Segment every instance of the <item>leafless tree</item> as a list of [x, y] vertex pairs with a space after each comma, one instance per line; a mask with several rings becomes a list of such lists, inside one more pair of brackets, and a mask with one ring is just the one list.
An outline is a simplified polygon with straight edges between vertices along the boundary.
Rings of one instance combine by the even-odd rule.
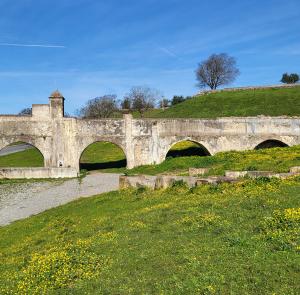
[[208, 59], [201, 62], [198, 67], [196, 71], [196, 75], [198, 82], [199, 80], [198, 87], [203, 88], [209, 86], [212, 90], [222, 85], [227, 85], [233, 82], [240, 73], [236, 65], [236, 61], [234, 57], [232, 57], [225, 53], [215, 54], [211, 55]]
[[114, 112], [118, 111], [117, 101], [116, 99], [116, 95], [103, 95], [105, 96], [98, 97], [87, 101], [86, 105], [77, 111], [78, 115], [83, 118], [107, 118], [113, 115]]
[[170, 102], [168, 99], [164, 98], [163, 97], [159, 103], [159, 107], [163, 109], [167, 108], [169, 106]]
[[158, 100], [161, 96], [161, 94], [156, 90], [148, 87], [142, 86], [134, 86], [136, 87], [132, 87], [127, 97], [132, 103], [132, 109], [137, 110], [140, 114], [142, 118], [143, 116], [145, 111], [149, 109], [154, 108]]

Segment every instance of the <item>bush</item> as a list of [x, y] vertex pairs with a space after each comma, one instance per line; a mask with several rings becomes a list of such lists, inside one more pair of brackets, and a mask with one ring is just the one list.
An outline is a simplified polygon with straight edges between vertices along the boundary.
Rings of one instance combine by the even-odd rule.
[[182, 96], [174, 96], [171, 102], [171, 105], [175, 105], [185, 101], [185, 98]]

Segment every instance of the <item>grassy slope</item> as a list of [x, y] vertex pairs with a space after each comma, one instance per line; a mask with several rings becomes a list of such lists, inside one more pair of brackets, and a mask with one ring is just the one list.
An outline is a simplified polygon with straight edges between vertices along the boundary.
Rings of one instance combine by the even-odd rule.
[[100, 169], [114, 167], [126, 167], [126, 158], [124, 153], [121, 148], [109, 142], [96, 142], [88, 147], [83, 153], [80, 160], [82, 170], [83, 169], [91, 170]]
[[255, 116], [263, 114], [263, 115], [276, 116], [286, 115], [291, 116], [300, 116], [300, 85], [299, 87], [280, 89], [280, 88], [261, 90], [248, 90], [227, 92], [223, 92], [199, 96], [164, 110], [153, 110], [146, 113], [145, 117], [164, 118], [213, 118], [225, 116]]
[[225, 184], [217, 186], [202, 186], [191, 190], [180, 186], [158, 191], [130, 190], [110, 193], [87, 199], [82, 199], [18, 222], [0, 229], [0, 293], [23, 294], [41, 294], [46, 290], [54, 288], [53, 294], [293, 294], [299, 294], [299, 252], [300, 192], [300, 178], [292, 180], [254, 180], [236, 184]]
[[274, 148], [258, 150], [237, 152], [232, 151], [228, 152], [217, 153], [216, 155], [208, 157], [198, 157], [200, 156], [185, 157], [169, 158], [162, 163], [157, 165], [150, 165], [140, 166], [126, 171], [126, 173], [130, 175], [137, 174], [148, 174], [152, 175], [164, 173], [181, 174], [186, 174], [189, 167], [204, 168], [210, 168], [209, 175], [223, 175], [226, 170], [235, 170], [239, 171], [244, 170], [261, 170], [279, 172], [288, 172], [290, 167], [295, 166], [300, 166], [300, 146], [292, 146], [294, 147], [278, 148]]
[[0, 156], [0, 167], [43, 167], [44, 165], [43, 157], [42, 155], [37, 149], [33, 148], [34, 149], [30, 149], [20, 152], [11, 154], [3, 156]]

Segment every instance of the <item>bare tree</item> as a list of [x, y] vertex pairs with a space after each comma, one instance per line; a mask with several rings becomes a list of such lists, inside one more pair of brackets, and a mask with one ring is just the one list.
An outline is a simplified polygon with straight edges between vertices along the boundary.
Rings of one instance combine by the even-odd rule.
[[107, 118], [113, 115], [114, 112], [118, 111], [117, 101], [116, 99], [116, 95], [103, 95], [105, 96], [98, 97], [87, 101], [86, 105], [77, 111], [77, 112], [80, 117], [87, 118]]
[[198, 67], [196, 71], [196, 75], [198, 82], [199, 80], [198, 87], [203, 88], [208, 86], [212, 89], [215, 89], [220, 86], [229, 84], [233, 82], [240, 73], [236, 66], [236, 62], [235, 58], [230, 56], [225, 53], [215, 54], [211, 55], [208, 59], [201, 62]]
[[159, 107], [163, 109], [167, 108], [168, 106], [169, 108], [170, 101], [168, 99], [164, 98], [163, 97], [159, 103]]
[[21, 110], [18, 115], [32, 115], [32, 108], [25, 108]]
[[143, 117], [145, 111], [149, 109], [154, 108], [156, 103], [161, 96], [161, 94], [157, 90], [142, 86], [134, 86], [136, 87], [132, 87], [127, 97], [132, 103], [132, 108], [140, 113], [141, 117]]

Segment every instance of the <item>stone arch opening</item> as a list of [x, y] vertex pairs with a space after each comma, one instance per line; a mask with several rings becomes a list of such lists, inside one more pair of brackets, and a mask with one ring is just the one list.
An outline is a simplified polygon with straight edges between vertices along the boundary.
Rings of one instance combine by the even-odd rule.
[[279, 140], [271, 139], [269, 140], [264, 141], [259, 144], [254, 148], [255, 150], [264, 149], [279, 147], [287, 147], [289, 146], [285, 143]]
[[27, 167], [44, 167], [44, 156], [40, 150], [34, 145], [23, 141], [17, 141], [7, 145], [0, 150], [0, 167], [18, 167], [22, 168]]
[[190, 140], [182, 140], [172, 145], [170, 149], [168, 151], [166, 155], [166, 158], [182, 157], [195, 156], [211, 156], [210, 152], [201, 144], [197, 142]]
[[103, 170], [117, 168], [126, 168], [127, 162], [125, 153], [122, 148], [118, 145], [114, 143], [107, 141], [97, 141], [88, 145], [83, 151], [80, 156], [79, 163], [80, 170], [84, 169], [88, 171], [99, 170]]

